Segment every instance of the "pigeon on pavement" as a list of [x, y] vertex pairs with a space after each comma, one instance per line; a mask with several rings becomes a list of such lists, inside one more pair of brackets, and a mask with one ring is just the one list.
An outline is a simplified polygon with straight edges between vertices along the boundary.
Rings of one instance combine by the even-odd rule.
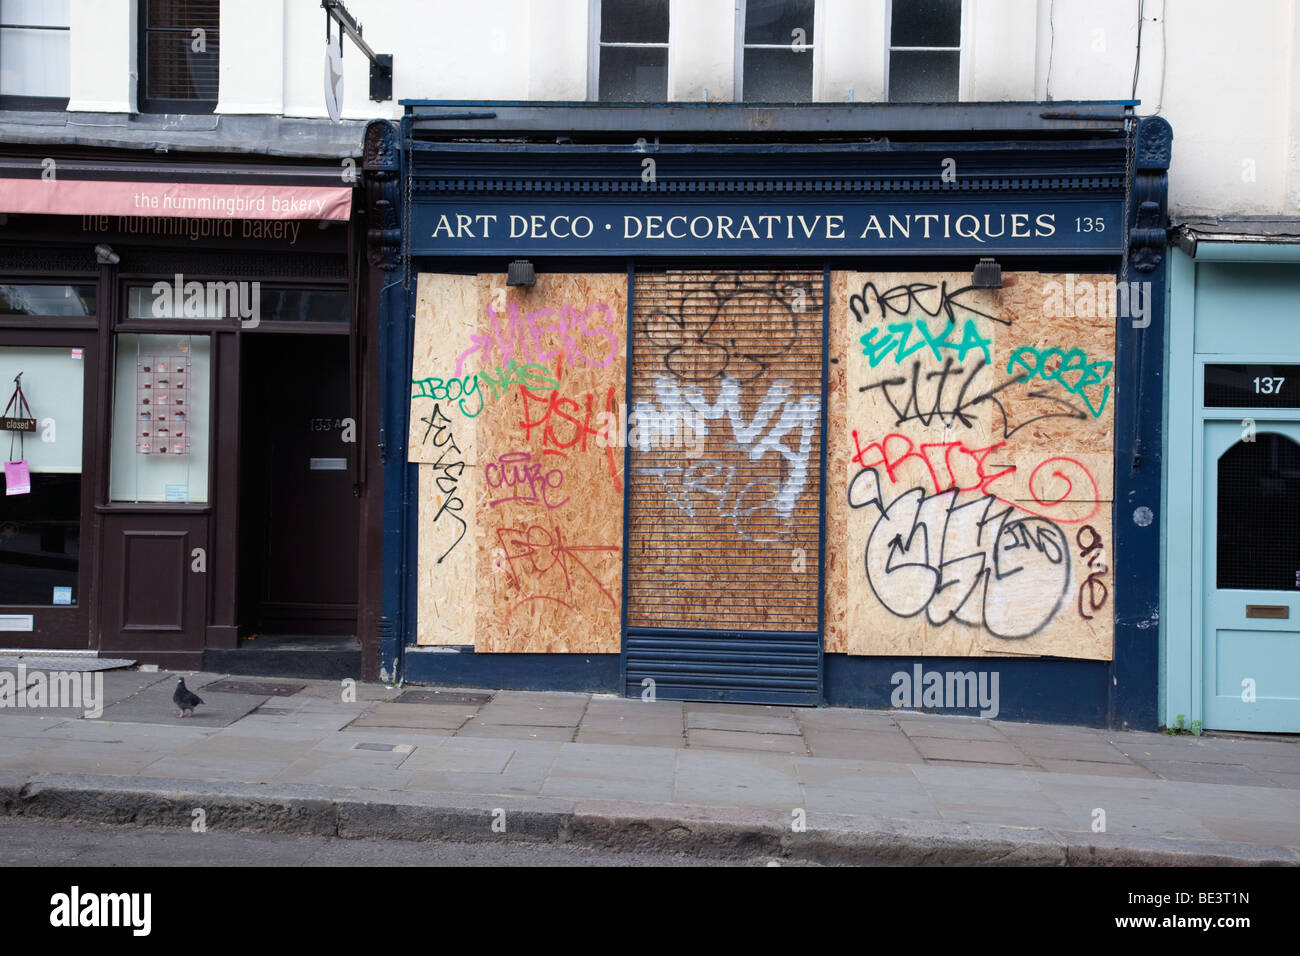
[[173, 696], [173, 701], [179, 709], [178, 717], [192, 717], [195, 706], [204, 703], [202, 699], [186, 688], [183, 678], [178, 678], [178, 684]]

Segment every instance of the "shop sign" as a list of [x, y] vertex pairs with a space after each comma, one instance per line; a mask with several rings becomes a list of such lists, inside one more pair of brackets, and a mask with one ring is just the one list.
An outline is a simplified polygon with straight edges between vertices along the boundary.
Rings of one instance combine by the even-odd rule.
[[1122, 201], [1116, 200], [941, 202], [920, 200], [911, 202], [829, 199], [812, 201], [775, 197], [759, 200], [572, 202], [546, 199], [527, 203], [497, 199], [415, 203], [412, 213], [412, 255], [671, 255], [688, 254], [805, 255], [966, 253], [987, 255], [1047, 253], [1116, 254], [1122, 249]]

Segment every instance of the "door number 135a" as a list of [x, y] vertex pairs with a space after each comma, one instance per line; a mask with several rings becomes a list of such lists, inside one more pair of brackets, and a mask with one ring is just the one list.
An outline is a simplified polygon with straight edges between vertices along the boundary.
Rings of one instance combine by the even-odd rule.
[[1253, 379], [1255, 394], [1270, 395], [1280, 394], [1286, 377], [1256, 377]]

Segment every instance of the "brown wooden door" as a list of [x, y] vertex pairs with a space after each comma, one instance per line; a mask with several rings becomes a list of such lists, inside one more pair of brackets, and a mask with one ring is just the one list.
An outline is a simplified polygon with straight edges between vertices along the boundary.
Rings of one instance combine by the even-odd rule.
[[0, 646], [81, 650], [93, 646], [90, 618], [94, 565], [93, 505], [97, 468], [94, 439], [97, 410], [96, 371], [98, 352], [94, 331], [11, 330], [0, 333], [0, 410], [9, 400], [17, 373], [22, 372], [23, 390], [38, 426], [19, 440], [15, 433], [0, 430], [0, 454], [8, 461], [12, 442], [14, 458], [29, 461], [30, 491], [25, 494], [0, 494]]
[[208, 614], [209, 577], [215, 565], [210, 543], [214, 482], [213, 437], [227, 418], [213, 413], [218, 350], [213, 336], [208, 333], [119, 331], [113, 335], [109, 366], [108, 449], [103, 503], [97, 507], [102, 528], [99, 622], [101, 654], [130, 657], [180, 668], [200, 666]]
[[243, 447], [244, 572], [253, 574], [259, 585], [254, 610], [257, 629], [266, 634], [356, 634], [358, 555], [360, 508], [354, 489], [355, 426], [349, 426], [348, 342], [344, 335], [285, 335], [245, 336]]

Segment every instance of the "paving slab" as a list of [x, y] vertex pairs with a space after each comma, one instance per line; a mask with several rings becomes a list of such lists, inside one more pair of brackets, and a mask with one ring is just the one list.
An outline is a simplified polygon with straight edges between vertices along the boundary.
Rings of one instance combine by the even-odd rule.
[[[344, 682], [339, 680], [295, 679], [295, 683], [302, 683], [308, 685], [293, 697], [297, 698], [341, 699]], [[400, 689], [393, 685], [355, 681], [351, 681], [348, 687], [349, 693], [354, 694], [357, 701], [384, 701], [395, 697], [401, 693]]]
[[941, 760], [968, 763], [1001, 764], [1016, 766], [1035, 766], [1031, 759], [1013, 745], [1005, 741], [998, 742], [986, 740], [911, 736], [910, 741], [925, 760]]
[[1150, 734], [1129, 736], [1119, 735], [1113, 741], [1116, 748], [1135, 761], [1146, 765], [1151, 760], [1211, 764], [1240, 764], [1243, 758], [1218, 746], [1197, 742], [1194, 737], [1181, 738]]
[[675, 750], [638, 747], [565, 745], [551, 766], [541, 792], [545, 796], [670, 802], [673, 794], [673, 778], [677, 756]]
[[188, 720], [176, 720], [171, 724], [150, 724], [94, 719], [77, 719], [63, 721], [51, 727], [41, 735], [43, 739], [62, 739], [113, 742], [130, 741], [148, 747], [161, 747], [171, 743], [180, 745], [209, 737], [221, 732], [220, 728], [195, 724]]
[[594, 716], [589, 713], [578, 726], [581, 733], [596, 732], [610, 734], [630, 733], [641, 734], [664, 734], [681, 736], [683, 732], [683, 721], [681, 715], [664, 714], [660, 715], [635, 717], [625, 717], [609, 715], [598, 715]]
[[414, 772], [440, 772], [494, 774], [502, 773], [515, 754], [514, 748], [495, 746], [472, 750], [444, 746], [440, 748], [421, 748], [412, 752], [400, 765], [403, 769]]
[[1231, 807], [1232, 811], [1267, 816], [1299, 816], [1292, 811], [1296, 804], [1295, 796], [1282, 788], [1196, 783], [1166, 783], [1161, 784], [1162, 788], [1170, 791], [1169, 799], [1172, 805], [1198, 812], [1221, 812], [1226, 807]]
[[686, 737], [680, 733], [674, 734], [609, 733], [598, 731], [590, 732], [580, 727], [573, 742], [580, 745], [590, 744], [611, 745], [633, 745], [647, 747], [670, 748], [679, 749], [687, 746]]
[[1008, 738], [1017, 738], [1022, 736], [1045, 737], [1052, 739], [1073, 738], [1088, 740], [1110, 740], [1117, 736], [1124, 737], [1138, 737], [1157, 736], [1153, 734], [1140, 734], [1132, 732], [1115, 732], [1107, 729], [1068, 725], [1007, 721], [999, 719], [994, 722], [998, 730]]
[[975, 824], [986, 824], [1023, 829], [1028, 828], [1049, 828], [1070, 829], [1079, 821], [1073, 820], [1061, 811], [1049, 808], [1023, 807], [1003, 807], [957, 802], [948, 804], [943, 803], [937, 804], [940, 817], [944, 822]]
[[1244, 755], [1276, 755], [1300, 760], [1300, 741], [1293, 737], [1280, 738], [1235, 737], [1207, 733], [1202, 739], [1203, 744], [1208, 747], [1221, 749], [1240, 758]]
[[1050, 759], [1038, 757], [1035, 761], [1045, 770], [1053, 773], [1082, 774], [1158, 779], [1157, 775], [1135, 763], [1127, 760], [1120, 762], [1106, 762]]
[[1300, 773], [1300, 755], [1294, 756], [1282, 753], [1245, 753], [1238, 755], [1240, 764], [1262, 773], [1276, 772], [1281, 773]]
[[[954, 785], [969, 789], [981, 790], [1023, 789], [1040, 790], [1044, 781], [1055, 778], [1036, 769], [1006, 765], [987, 767], [925, 764], [912, 766], [911, 771], [920, 783], [925, 787]], [[1088, 778], [1067, 778], [1085, 784], [1091, 782]], [[1140, 785], [1135, 781], [1134, 786]]]
[[146, 688], [136, 695], [105, 708], [102, 719], [106, 721], [168, 724], [183, 719], [197, 726], [212, 727], [225, 727], [241, 719], [268, 700], [268, 696], [216, 693], [203, 693], [201, 688], [194, 688], [204, 700], [190, 718], [179, 718], [171, 697], [175, 690], [175, 681], [161, 681]]
[[731, 806], [756, 806], [790, 808], [802, 806], [803, 793], [796, 777], [793, 760], [772, 754], [744, 755], [683, 750], [677, 753], [677, 768], [673, 797], [675, 802]]
[[899, 714], [895, 719], [897, 726], [910, 737], [922, 737], [942, 739], [984, 741], [1006, 743], [1006, 737], [990, 722], [968, 718], [953, 717], [945, 718]]
[[[437, 792], [458, 792], [468, 794], [540, 796], [557, 753], [551, 748], [557, 745], [540, 745], [515, 752], [499, 772], [489, 773], [460, 770], [417, 770], [413, 772], [409, 786], [414, 790], [425, 790]], [[404, 762], [402, 770], [415, 769]]]
[[892, 820], [940, 820], [938, 809], [928, 795], [847, 789], [830, 786], [808, 786], [804, 787], [803, 802], [799, 805], [807, 811], [810, 825], [818, 824], [824, 814], [847, 815], [873, 818], [882, 822]]
[[649, 782], [659, 779], [671, 779], [676, 769], [678, 753], [672, 748], [650, 748], [637, 746], [565, 744], [561, 747], [552, 764], [552, 772], [595, 779], [620, 779]]
[[[280, 718], [258, 711], [219, 732], [226, 736], [256, 735], [265, 730], [264, 736], [286, 736], [322, 737], [346, 730], [360, 714], [308, 715], [286, 715]], [[419, 730], [419, 728], [391, 728], [395, 730]]]
[[1019, 809], [1033, 809], [1061, 813], [1063, 808], [1047, 794], [1041, 791], [1013, 787], [1001, 789], [990, 788], [974, 791], [958, 786], [930, 786], [924, 787], [928, 795], [939, 808], [966, 808], [1011, 811]]
[[1253, 814], [1246, 816], [1232, 812], [1233, 808], [1225, 807], [1213, 814], [1199, 813], [1194, 815], [1198, 824], [1211, 832], [1218, 839], [1223, 841], [1271, 845], [1278, 844], [1300, 847], [1300, 819], [1295, 815], [1284, 817], [1263, 817]]
[[471, 721], [455, 733], [458, 738], [489, 738], [567, 742], [573, 740], [577, 731], [577, 726], [556, 726], [548, 725], [530, 726], [519, 724], [487, 724]]
[[1046, 760], [1084, 761], [1133, 765], [1133, 762], [1118, 749], [1106, 741], [1071, 738], [1056, 740], [1037, 737], [1018, 737], [1013, 742], [1014, 746], [1028, 756], [1041, 763]]
[[387, 750], [408, 754], [419, 748], [435, 748], [442, 745], [449, 737], [444, 734], [433, 735], [421, 732], [393, 731], [382, 728], [354, 731], [346, 728], [338, 733], [321, 737], [316, 742], [312, 752], [346, 752], [356, 749]]
[[370, 757], [388, 758], [384, 760], [370, 759], [357, 751], [355, 755], [343, 753], [313, 753], [294, 761], [273, 778], [278, 781], [387, 790], [402, 790], [409, 786], [413, 772], [397, 769], [403, 755], [389, 753], [371, 752]]
[[921, 763], [924, 759], [907, 736], [896, 730], [885, 732], [831, 728], [827, 729], [805, 729], [804, 739], [811, 753], [817, 757], [912, 763]]
[[0, 714], [0, 736], [40, 736], [50, 729], [64, 723], [68, 720], [78, 718], [80, 714], [71, 714], [66, 717], [23, 709], [1, 709]]
[[738, 704], [707, 702], [692, 702], [684, 703], [685, 712], [689, 715], [695, 713], [717, 713], [741, 716], [767, 717], [772, 716], [792, 716], [796, 708], [782, 706]]
[[1270, 771], [1266, 769], [1262, 769], [1257, 771], [1283, 788], [1295, 790], [1300, 790], [1300, 773], [1282, 773]]
[[868, 792], [892, 793], [925, 797], [926, 791], [908, 763], [894, 762], [827, 759], [811, 757], [795, 759], [794, 764], [798, 778], [807, 787], [821, 786]]
[[198, 757], [210, 759], [234, 759], [247, 758], [252, 761], [290, 761], [300, 758], [314, 749], [315, 741], [275, 738], [265, 738], [221, 735], [217, 734], [187, 744], [173, 753], [179, 757]]
[[24, 751], [9, 750], [0, 755], [0, 768], [8, 770], [22, 770], [35, 773], [58, 772], [115, 775], [130, 775], [142, 772], [157, 759], [166, 755], [165, 751], [132, 746], [121, 743], [109, 743], [93, 741], [58, 740], [54, 741], [41, 741], [37, 747]]
[[712, 730], [766, 734], [799, 735], [802, 729], [792, 716], [770, 715], [730, 714], [712, 712], [688, 711], [686, 715], [686, 726], [688, 730]]
[[1140, 759], [1139, 764], [1168, 781], [1191, 781], [1245, 786], [1274, 787], [1281, 786], [1265, 775], [1238, 764], [1190, 762], [1185, 761]]
[[570, 727], [577, 726], [585, 713], [585, 704], [573, 703], [546, 705], [520, 704], [498, 700], [482, 706], [473, 719], [475, 723], [486, 725], [502, 725]]
[[596, 695], [591, 698], [586, 711], [587, 719], [595, 717], [619, 717], [640, 719], [647, 716], [655, 718], [670, 719], [675, 718], [681, 723], [684, 712], [684, 703], [679, 701], [645, 701], [638, 698], [618, 698]]
[[474, 716], [478, 708], [464, 705], [415, 705], [379, 702], [375, 704], [366, 712], [352, 720], [348, 725], [354, 728], [369, 727], [380, 727], [396, 729], [432, 729], [457, 730]]
[[802, 737], [797, 735], [744, 732], [721, 730], [692, 729], [686, 732], [687, 747], [700, 748], [750, 750], [804, 755], [808, 752]]
[[858, 730], [876, 732], [898, 732], [897, 724], [890, 712], [859, 710], [844, 708], [793, 708], [793, 715], [805, 730], [815, 729], [822, 730]]

